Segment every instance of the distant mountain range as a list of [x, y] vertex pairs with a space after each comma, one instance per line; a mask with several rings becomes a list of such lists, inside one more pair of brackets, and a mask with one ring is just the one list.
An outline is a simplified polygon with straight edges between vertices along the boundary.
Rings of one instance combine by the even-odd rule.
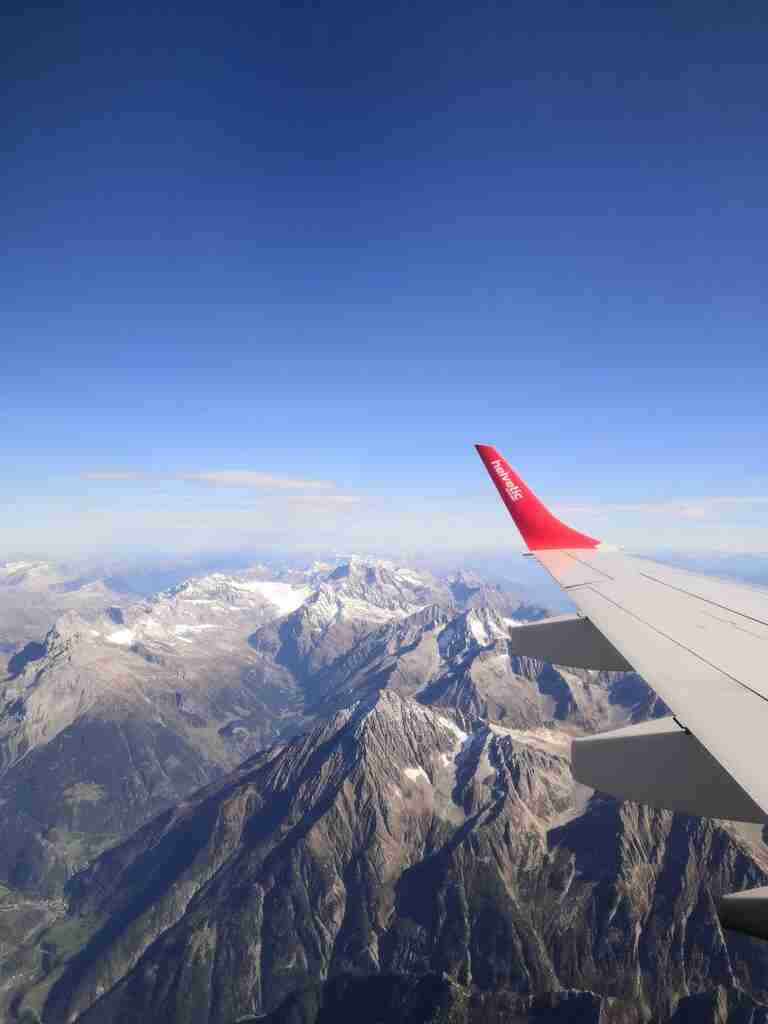
[[[756, 1024], [767, 1000], [764, 945], [742, 937], [724, 938], [713, 909], [718, 893], [768, 881], [768, 854], [757, 829], [702, 821], [617, 803], [574, 784], [567, 765], [570, 736], [652, 716], [664, 710], [638, 676], [553, 667], [515, 654], [515, 628], [546, 613], [466, 570], [439, 577], [383, 560], [354, 559], [278, 572], [261, 567], [191, 579], [147, 599], [116, 592], [103, 582], [68, 580], [45, 562], [0, 568], [0, 615], [9, 592], [16, 595], [15, 613], [0, 625], [12, 645], [0, 714], [0, 1000], [10, 1020], [227, 1024], [269, 1013], [269, 1021], [321, 1023], [379, 996], [393, 1021], [595, 1020], [603, 1023], [690, 1019], [718, 1021], [737, 1011]], [[35, 638], [24, 632], [45, 612], [53, 617]]]
[[13, 561], [0, 564], [0, 665], [27, 643], [39, 641], [52, 625], [56, 617], [68, 611], [74, 611], [86, 618], [101, 613], [106, 606], [120, 603], [121, 595], [115, 591], [102, 579], [95, 579], [72, 574], [60, 566], [41, 561]]
[[[10, 658], [0, 712], [0, 824], [6, 839], [0, 850], [0, 883], [55, 898], [72, 872], [166, 805], [225, 772], [278, 737], [292, 734], [367, 686], [360, 672], [349, 681], [350, 662], [372, 656], [382, 630], [393, 633], [424, 630], [436, 618], [444, 625], [457, 611], [448, 583], [384, 563], [353, 562], [317, 567], [270, 580], [263, 568], [231, 575], [216, 573], [180, 584], [150, 599], [98, 606], [95, 595], [108, 602], [115, 595], [97, 582], [65, 591], [80, 596], [80, 610], [61, 614], [41, 640], [32, 641]], [[62, 593], [60, 578], [47, 566], [25, 570], [34, 595]], [[511, 596], [487, 587], [499, 607], [513, 614], [519, 603]], [[19, 580], [13, 589], [22, 604], [28, 589]], [[496, 629], [509, 633], [498, 617]]]

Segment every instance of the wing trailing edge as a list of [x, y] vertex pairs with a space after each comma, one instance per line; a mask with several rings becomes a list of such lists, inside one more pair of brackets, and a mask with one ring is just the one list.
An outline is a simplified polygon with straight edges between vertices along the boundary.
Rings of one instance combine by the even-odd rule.
[[632, 671], [632, 666], [623, 656], [586, 617], [567, 614], [515, 626], [511, 631], [510, 646], [514, 654], [541, 660], [557, 665], [607, 671]]
[[718, 907], [718, 916], [723, 927], [735, 931], [768, 941], [768, 886], [726, 895], [721, 898]]
[[626, 800], [691, 815], [758, 823], [765, 823], [765, 813], [707, 751], [705, 747], [671, 716], [573, 740], [571, 750], [571, 771], [576, 780], [598, 791]]

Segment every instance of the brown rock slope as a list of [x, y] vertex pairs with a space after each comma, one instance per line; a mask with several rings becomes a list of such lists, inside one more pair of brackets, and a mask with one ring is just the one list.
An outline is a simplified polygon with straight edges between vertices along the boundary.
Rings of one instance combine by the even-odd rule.
[[339, 713], [312, 733], [257, 755], [226, 779], [156, 818], [125, 843], [102, 856], [69, 886], [70, 922], [79, 921], [89, 936], [77, 954], [50, 949], [47, 978], [17, 999], [16, 1008], [41, 1007], [44, 1022], [212, 1024], [278, 1010], [293, 993], [340, 975], [445, 976], [479, 1005], [508, 994], [526, 1014], [547, 998], [555, 1007], [567, 990], [593, 990], [612, 1021], [666, 1020], [686, 998], [724, 988], [746, 1000], [767, 1001], [768, 955], [765, 945], [736, 937], [725, 942], [713, 908], [720, 892], [768, 881], [768, 858], [760, 843], [721, 825], [596, 798], [580, 808], [568, 770], [565, 737], [555, 729], [510, 730], [479, 724], [468, 734], [447, 714], [386, 692]]

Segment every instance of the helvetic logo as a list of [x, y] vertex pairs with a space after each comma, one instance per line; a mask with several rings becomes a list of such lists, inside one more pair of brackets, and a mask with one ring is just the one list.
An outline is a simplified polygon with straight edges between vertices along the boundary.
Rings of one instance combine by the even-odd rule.
[[496, 459], [491, 464], [496, 474], [502, 481], [506, 492], [512, 501], [516, 502], [523, 498], [523, 493], [519, 486], [510, 478], [508, 472], [502, 466], [501, 460]]

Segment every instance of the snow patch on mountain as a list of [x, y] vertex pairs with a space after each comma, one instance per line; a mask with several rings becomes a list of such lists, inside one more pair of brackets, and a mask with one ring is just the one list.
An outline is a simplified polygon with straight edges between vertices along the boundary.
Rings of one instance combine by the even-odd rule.
[[400, 568], [396, 568], [393, 573], [399, 579], [416, 586], [422, 586], [427, 585], [429, 581], [427, 577], [423, 576], [411, 571]]
[[440, 715], [437, 715], [437, 721], [445, 728], [454, 734], [459, 741], [463, 743], [469, 738], [468, 734], [459, 728], [459, 726], [450, 719]]
[[294, 611], [304, 603], [313, 591], [309, 586], [296, 587], [288, 583], [273, 581], [232, 581], [236, 589], [258, 593], [271, 603], [277, 607], [281, 614], [288, 614]]
[[402, 609], [394, 609], [382, 608], [360, 599], [341, 595], [338, 599], [338, 614], [340, 618], [369, 620], [373, 622], [386, 622], [403, 617], [411, 612], [411, 608]]
[[509, 631], [500, 616], [490, 607], [473, 607], [455, 618], [441, 631], [438, 644], [442, 657], [450, 657], [473, 646], [487, 647], [499, 640], [509, 640]]
[[105, 640], [109, 643], [116, 644], [122, 646], [129, 646], [134, 643], [135, 637], [134, 631], [130, 629], [120, 629], [106, 635]]
[[488, 628], [488, 623], [481, 620], [479, 616], [475, 615], [468, 616], [468, 624], [472, 634], [479, 644], [486, 646], [501, 635], [498, 630], [494, 631]]
[[544, 749], [555, 747], [562, 754], [564, 748], [570, 747], [571, 739], [570, 735], [562, 731], [546, 727], [542, 727], [528, 730], [507, 728], [491, 722], [488, 727], [496, 735], [509, 737], [516, 741], [539, 748]]

